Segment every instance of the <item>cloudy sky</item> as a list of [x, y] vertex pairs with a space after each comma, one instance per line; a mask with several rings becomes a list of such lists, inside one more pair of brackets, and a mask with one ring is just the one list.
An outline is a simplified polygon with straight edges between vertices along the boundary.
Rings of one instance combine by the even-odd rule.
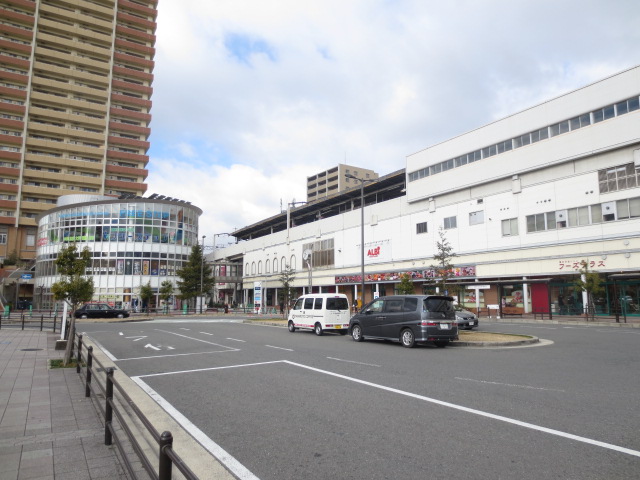
[[306, 177], [340, 163], [371, 168], [383, 175], [404, 167], [406, 155], [640, 63], [640, 4], [635, 0], [164, 0], [159, 3], [148, 194], [156, 192], [189, 201], [205, 210], [199, 225], [209, 245], [215, 234], [233, 231], [280, 212], [281, 203], [306, 200]]

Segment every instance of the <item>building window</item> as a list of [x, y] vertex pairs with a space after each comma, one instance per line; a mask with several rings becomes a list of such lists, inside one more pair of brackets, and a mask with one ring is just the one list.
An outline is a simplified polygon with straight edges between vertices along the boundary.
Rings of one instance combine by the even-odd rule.
[[258, 264], [258, 274], [262, 274], [262, 261], [259, 261]]
[[268, 274], [270, 273], [270, 261], [267, 259], [265, 262], [265, 273]]
[[29, 247], [33, 247], [35, 246], [35, 242], [36, 232], [33, 230], [28, 230], [26, 236], [26, 246]]
[[450, 217], [444, 218], [444, 230], [457, 228], [457, 220], [456, 216], [454, 216]]
[[518, 222], [517, 218], [502, 220], [502, 236], [513, 236], [518, 235]]
[[312, 251], [312, 267], [330, 267], [334, 265], [334, 238], [324, 240], [311, 243], [303, 244], [302, 251], [308, 250]]
[[274, 258], [273, 261], [273, 272], [276, 273], [278, 272], [278, 262], [276, 258]]
[[427, 226], [427, 222], [416, 223], [416, 233], [419, 234], [427, 233], [428, 231]]
[[469, 224], [470, 226], [474, 225], [483, 224], [484, 222], [484, 211], [475, 211], [477, 212], [473, 212], [469, 213]]
[[7, 242], [7, 234], [5, 233], [0, 233], [0, 244], [5, 245]]
[[527, 233], [556, 229], [556, 211], [539, 214], [531, 215], [526, 217], [527, 227]]
[[601, 170], [598, 171], [598, 180], [600, 193], [606, 193], [635, 187], [640, 185], [640, 168], [636, 168], [633, 163]]

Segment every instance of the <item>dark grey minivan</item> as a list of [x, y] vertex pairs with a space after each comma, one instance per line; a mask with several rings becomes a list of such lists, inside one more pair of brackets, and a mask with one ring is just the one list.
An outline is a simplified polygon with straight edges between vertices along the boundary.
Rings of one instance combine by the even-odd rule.
[[366, 338], [398, 341], [405, 347], [411, 348], [417, 343], [432, 342], [439, 347], [445, 347], [450, 341], [458, 339], [458, 331], [452, 297], [433, 295], [398, 295], [381, 297], [368, 304], [350, 320], [349, 331], [353, 339], [359, 342]]

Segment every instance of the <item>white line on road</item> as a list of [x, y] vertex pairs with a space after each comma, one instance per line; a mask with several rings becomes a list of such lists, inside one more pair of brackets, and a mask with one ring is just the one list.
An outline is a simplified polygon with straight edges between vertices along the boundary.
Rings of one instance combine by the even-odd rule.
[[381, 365], [372, 364], [354, 361], [347, 360], [331, 357], [327, 357], [325, 358], [343, 362], [352, 363], [361, 365], [377, 367], [381, 367]]
[[155, 350], [158, 351], [161, 349], [150, 344], [146, 344], [144, 348], [150, 348]]
[[265, 345], [265, 347], [267, 347], [282, 350], [289, 351], [293, 351], [295, 350], [291, 349], [280, 347], [269, 345]]
[[226, 340], [236, 341], [237, 342], [246, 343], [246, 341], [238, 339], [232, 338], [226, 338]]
[[409, 397], [481, 416], [542, 432], [562, 437], [584, 443], [608, 449], [638, 457], [640, 457], [640, 451], [635, 450], [564, 432], [502, 416], [478, 410], [420, 395], [381, 385], [336, 373], [285, 360], [282, 361], [285, 363], [350, 381]]
[[199, 333], [212, 336], [214, 335], [213, 333], [205, 332], [199, 332]]
[[565, 390], [559, 389], [539, 387], [535, 387], [526, 385], [521, 385], [504, 383], [488, 381], [479, 380], [467, 378], [457, 377], [453, 377], [457, 380], [461, 380], [474, 382], [486, 384], [506, 386], [513, 387], [529, 389], [547, 391], [565, 392]]
[[232, 347], [229, 347], [215, 343], [200, 339], [192, 337], [191, 337], [177, 333], [158, 329], [155, 330], [178, 336], [196, 341], [225, 348], [232, 349]]
[[184, 330], [189, 331], [190, 329], [189, 328], [181, 327], [179, 328], [182, 330]]
[[138, 377], [132, 377], [132, 380], [153, 399], [188, 432], [208, 451], [216, 458], [238, 478], [241, 480], [258, 480], [260, 479], [256, 476], [230, 454], [212, 440], [159, 394]]
[[147, 336], [132, 336], [130, 337], [124, 337], [127, 339], [134, 339], [133, 342], [139, 341], [145, 338], [147, 338]]
[[[137, 357], [125, 358], [121, 359], [111, 358], [113, 362], [118, 361], [140, 360], [147, 359], [152, 359], [168, 357], [187, 356], [196, 355], [200, 355], [218, 353], [227, 353], [241, 351], [238, 349], [234, 349], [232, 350], [227, 349], [223, 350], [203, 352], [197, 352], [177, 354], [172, 354], [149, 356]], [[103, 348], [103, 351], [107, 352]]]
[[141, 375], [131, 378], [143, 378], [159, 376], [190, 373], [195, 373], [209, 371], [219, 370], [252, 366], [257, 366], [287, 362], [280, 360], [276, 361], [271, 361], [248, 364], [231, 365], [227, 366], [216, 367], [212, 367], [201, 369], [184, 370], [180, 371], [165, 372], [152, 374]]

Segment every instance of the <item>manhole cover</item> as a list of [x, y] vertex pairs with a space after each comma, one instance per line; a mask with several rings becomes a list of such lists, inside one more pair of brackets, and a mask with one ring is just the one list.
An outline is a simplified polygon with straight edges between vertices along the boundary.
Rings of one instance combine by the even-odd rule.
[[39, 348], [25, 348], [27, 349], [22, 349], [19, 351], [40, 351], [44, 349]]

